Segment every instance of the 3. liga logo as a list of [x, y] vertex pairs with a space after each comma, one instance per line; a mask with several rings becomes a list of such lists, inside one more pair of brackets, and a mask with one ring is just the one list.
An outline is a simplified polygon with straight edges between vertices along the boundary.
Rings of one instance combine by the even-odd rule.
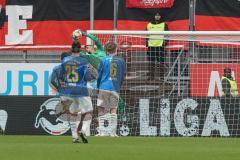
[[40, 106], [40, 110], [37, 115], [36, 117], [35, 124], [35, 128], [39, 128], [40, 126], [48, 133], [52, 135], [61, 135], [67, 132], [70, 128], [69, 123], [68, 121], [64, 121], [61, 119], [55, 116], [55, 108], [58, 103], [59, 103], [60, 99], [61, 98], [51, 98], [46, 101]]

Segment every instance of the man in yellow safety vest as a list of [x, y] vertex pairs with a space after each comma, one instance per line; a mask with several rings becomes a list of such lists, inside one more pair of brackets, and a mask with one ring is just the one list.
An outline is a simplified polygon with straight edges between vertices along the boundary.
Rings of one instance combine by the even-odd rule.
[[230, 68], [225, 68], [224, 71], [224, 75], [222, 77], [222, 81], [221, 79], [222, 85], [222, 95], [228, 97], [237, 97], [238, 95], [238, 89], [237, 84], [232, 75], [231, 70]]
[[[166, 41], [165, 41], [163, 36], [159, 35], [150, 35], [148, 39], [146, 44], [148, 49], [147, 53], [149, 62], [149, 70], [148, 74], [149, 80], [154, 80], [156, 73], [155, 74], [155, 70], [159, 65], [159, 75], [161, 80], [163, 80], [164, 76], [164, 46], [166, 45]], [[156, 13], [153, 20], [147, 24], [147, 31], [164, 31], [168, 30], [167, 24], [164, 22], [163, 22], [159, 13]], [[156, 61], [159, 62], [157, 66], [156, 64]]]

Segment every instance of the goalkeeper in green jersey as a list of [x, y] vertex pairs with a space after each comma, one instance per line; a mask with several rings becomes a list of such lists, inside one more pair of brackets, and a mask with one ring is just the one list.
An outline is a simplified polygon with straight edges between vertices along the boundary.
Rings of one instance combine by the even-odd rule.
[[[86, 45], [85, 50], [86, 48], [86, 52], [85, 56], [89, 61], [92, 66], [96, 69], [98, 70], [99, 66], [100, 63], [102, 59], [106, 57], [106, 54], [102, 45], [98, 39], [94, 36], [90, 34], [82, 34], [94, 41], [96, 46], [97, 46], [97, 49], [94, 48], [94, 45]], [[83, 52], [79, 53], [82, 54], [82, 53]]]
[[[86, 45], [85, 50], [86, 48], [86, 52], [81, 51], [80, 54], [82, 56], [86, 58], [93, 67], [97, 70], [98, 70], [99, 65], [102, 59], [106, 57], [106, 52], [105, 54], [104, 49], [102, 45], [98, 39], [98, 38], [93, 35], [89, 34], [78, 29], [73, 32], [72, 39], [74, 41], [78, 41], [80, 37], [85, 36], [89, 38], [94, 41], [96, 46], [97, 46], [97, 49], [95, 51], [94, 45]], [[78, 34], [73, 34], [76, 33]]]

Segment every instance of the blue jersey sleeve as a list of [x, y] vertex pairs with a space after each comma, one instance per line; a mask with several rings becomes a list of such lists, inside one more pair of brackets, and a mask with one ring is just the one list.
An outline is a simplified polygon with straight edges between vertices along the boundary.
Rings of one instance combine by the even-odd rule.
[[63, 75], [61, 71], [62, 71], [61, 69], [61, 65], [55, 67], [54, 68], [49, 78], [49, 85], [54, 87], [55, 89], [59, 90], [59, 89], [61, 86], [60, 80], [61, 81], [63, 80], [62, 75]]
[[104, 60], [106, 59], [104, 59], [102, 60], [101, 61], [99, 65], [98, 72], [97, 84], [97, 88], [99, 88], [101, 81], [103, 73]]

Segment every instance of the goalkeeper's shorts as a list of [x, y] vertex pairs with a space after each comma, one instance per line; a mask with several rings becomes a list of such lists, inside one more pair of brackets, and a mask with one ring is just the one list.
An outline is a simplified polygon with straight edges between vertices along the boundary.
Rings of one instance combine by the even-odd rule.
[[119, 95], [117, 92], [104, 90], [100, 90], [99, 93], [97, 102], [97, 106], [105, 108], [116, 108], [118, 107]]

